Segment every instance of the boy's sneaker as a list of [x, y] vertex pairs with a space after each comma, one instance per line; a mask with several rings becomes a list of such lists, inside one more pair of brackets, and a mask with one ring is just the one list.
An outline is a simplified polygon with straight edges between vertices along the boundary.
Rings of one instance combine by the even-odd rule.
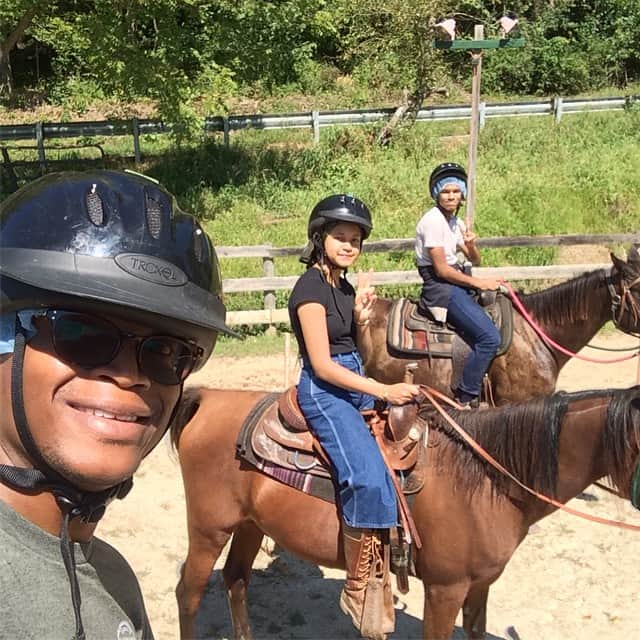
[[474, 398], [470, 400], [462, 400], [456, 396], [454, 399], [461, 407], [463, 410], [467, 410], [476, 409], [480, 407], [480, 402], [478, 397]]

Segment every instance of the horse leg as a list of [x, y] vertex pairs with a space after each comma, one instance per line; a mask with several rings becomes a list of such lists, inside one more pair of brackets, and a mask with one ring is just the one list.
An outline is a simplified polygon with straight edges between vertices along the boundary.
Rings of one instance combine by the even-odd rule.
[[471, 588], [463, 606], [463, 628], [468, 637], [474, 640], [480, 640], [485, 638], [486, 628], [486, 616], [489, 585], [485, 584]]
[[221, 552], [232, 534], [218, 530], [213, 536], [205, 538], [201, 536], [190, 540], [187, 558], [181, 569], [181, 576], [175, 591], [179, 610], [180, 636], [183, 640], [190, 640], [195, 637], [195, 618], [214, 566]]
[[469, 585], [468, 581], [445, 586], [439, 585], [425, 585], [424, 615], [423, 622], [423, 640], [448, 640], [453, 633], [456, 617], [462, 606], [468, 593]]
[[252, 522], [246, 521], [239, 525], [234, 533], [227, 559], [222, 572], [226, 588], [233, 629], [233, 637], [237, 640], [251, 640], [252, 634], [249, 619], [247, 603], [247, 590], [253, 563], [262, 543], [264, 533]]

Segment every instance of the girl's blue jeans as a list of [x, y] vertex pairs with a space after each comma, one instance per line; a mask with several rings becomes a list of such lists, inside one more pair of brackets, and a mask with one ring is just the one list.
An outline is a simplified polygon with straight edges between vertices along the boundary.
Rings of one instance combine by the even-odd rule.
[[[342, 516], [348, 525], [359, 528], [389, 528], [397, 525], [397, 504], [393, 484], [383, 461], [377, 444], [360, 414], [360, 410], [372, 408], [374, 398], [366, 394], [346, 390], [328, 383], [315, 376], [309, 363], [304, 362], [298, 387], [298, 399], [299, 405], [311, 428], [333, 464], [342, 511]], [[335, 362], [360, 375], [364, 375], [361, 358], [357, 352], [331, 356]]]
[[461, 336], [472, 349], [462, 373], [462, 377], [458, 389], [474, 396], [478, 396], [481, 391], [483, 377], [496, 353], [500, 344], [500, 335], [494, 323], [476, 302], [465, 288], [453, 285], [451, 289], [447, 312], [447, 321], [456, 327]]

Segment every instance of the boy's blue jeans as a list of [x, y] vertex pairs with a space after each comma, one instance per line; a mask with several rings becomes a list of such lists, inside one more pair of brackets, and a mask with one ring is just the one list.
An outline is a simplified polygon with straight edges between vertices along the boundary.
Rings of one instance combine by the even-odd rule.
[[[348, 525], [359, 528], [389, 528], [397, 525], [397, 507], [394, 487], [383, 461], [377, 444], [359, 412], [362, 409], [372, 408], [374, 398], [368, 395], [339, 388], [318, 378], [308, 363], [303, 364], [298, 390], [298, 402], [313, 431], [333, 464], [342, 510], [342, 516]], [[331, 356], [337, 363], [363, 376], [362, 360], [357, 352]]]
[[468, 343], [472, 350], [463, 369], [462, 376], [458, 389], [474, 396], [480, 395], [483, 377], [496, 353], [500, 344], [500, 335], [494, 323], [470, 295], [467, 289], [455, 285], [451, 287], [450, 297], [447, 309], [447, 321], [456, 327], [461, 336]]

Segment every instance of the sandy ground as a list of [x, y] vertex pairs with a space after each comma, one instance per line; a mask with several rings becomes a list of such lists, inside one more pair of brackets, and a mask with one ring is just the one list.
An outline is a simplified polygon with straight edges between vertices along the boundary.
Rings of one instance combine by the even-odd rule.
[[[522, 640], [634, 639], [640, 637], [640, 608], [638, 562], [640, 555], [640, 534], [591, 523], [560, 512], [544, 519], [519, 547], [502, 577], [492, 587], [489, 599], [488, 639], [508, 638], [506, 630], [511, 627]], [[137, 475], [133, 491], [127, 499], [111, 506], [97, 533], [115, 545], [130, 562], [139, 577], [156, 639], [173, 639], [179, 637], [174, 590], [187, 547], [184, 496], [178, 464], [167, 443], [163, 441], [142, 466]], [[256, 638], [357, 638], [356, 633], [336, 606], [344, 574], [301, 562], [286, 553], [273, 557], [262, 551], [256, 561], [250, 593], [250, 609]], [[271, 356], [236, 359], [214, 357], [206, 367], [192, 378], [194, 383], [224, 388], [256, 388], [268, 390], [282, 388], [284, 381], [284, 357]], [[636, 360], [614, 365], [590, 364], [573, 359], [563, 371], [558, 387], [566, 390], [629, 386], [636, 383], [638, 372]], [[396, 598], [397, 622], [394, 638], [421, 638], [422, 583], [412, 578], [410, 593]], [[588, 512], [640, 524], [640, 512], [593, 486], [588, 492], [598, 500], [573, 500], [571, 506]], [[230, 638], [231, 628], [224, 595], [220, 587], [220, 560], [212, 577], [208, 603], [218, 638]], [[637, 346], [638, 340], [618, 333], [598, 338], [595, 343], [612, 347]], [[609, 357], [617, 355], [585, 349], [583, 355]], [[465, 637], [457, 626], [455, 638]]]

